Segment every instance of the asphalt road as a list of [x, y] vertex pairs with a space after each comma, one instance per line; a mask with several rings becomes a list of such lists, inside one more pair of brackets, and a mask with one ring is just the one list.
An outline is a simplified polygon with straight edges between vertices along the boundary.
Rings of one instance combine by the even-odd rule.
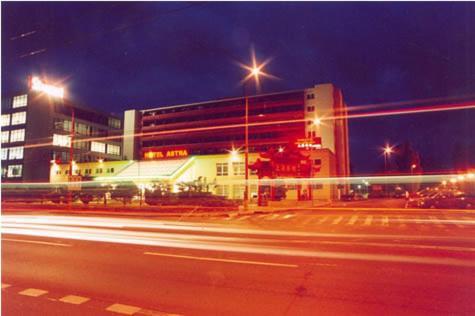
[[359, 210], [292, 211], [281, 213], [209, 218], [162, 219], [11, 213], [2, 215], [2, 315], [163, 315], [167, 314], [198, 315], [393, 315], [449, 314], [473, 315], [475, 311], [475, 214], [468, 212], [433, 211]]

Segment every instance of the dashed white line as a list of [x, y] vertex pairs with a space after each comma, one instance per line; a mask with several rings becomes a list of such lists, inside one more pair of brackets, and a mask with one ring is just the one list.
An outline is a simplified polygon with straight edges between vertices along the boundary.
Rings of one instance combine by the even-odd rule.
[[288, 219], [295, 216], [295, 214], [288, 214], [282, 217], [285, 219]]
[[106, 310], [109, 311], [127, 315], [132, 315], [140, 311], [142, 309], [139, 307], [116, 303], [107, 307]]
[[354, 225], [357, 220], [358, 220], [358, 216], [357, 215], [353, 215], [348, 222], [347, 225]]
[[15, 239], [7, 238], [2, 238], [2, 241], [20, 242], [27, 243], [40, 244], [54, 246], [71, 247], [72, 245], [70, 244], [58, 243], [41, 241], [33, 240]]
[[144, 252], [145, 255], [150, 255], [166, 257], [185, 259], [197, 260], [202, 261], [212, 261], [219, 262], [234, 263], [245, 264], [256, 265], [271, 266], [280, 267], [297, 268], [299, 265], [291, 264], [275, 263], [271, 262], [255, 261], [242, 260], [232, 259], [217, 258], [205, 257], [192, 256], [182, 255], [176, 255], [164, 253], [150, 252]]
[[341, 216], [337, 217], [337, 218], [333, 220], [332, 225], [335, 225], [341, 222], [343, 218], [344, 217]]
[[27, 289], [26, 289], [18, 293], [18, 294], [26, 296], [37, 297], [38, 297], [47, 293], [48, 293], [48, 291], [39, 289], [31, 288]]
[[387, 216], [383, 216], [382, 219], [382, 226], [388, 226], [389, 222], [389, 218]]
[[367, 216], [365, 220], [364, 225], [368, 225], [367, 226], [371, 225], [371, 224], [373, 217], [374, 216], [369, 215], [371, 216]]
[[72, 295], [67, 295], [67, 296], [60, 298], [59, 301], [66, 303], [77, 305], [84, 303], [90, 300], [90, 298], [80, 296]]

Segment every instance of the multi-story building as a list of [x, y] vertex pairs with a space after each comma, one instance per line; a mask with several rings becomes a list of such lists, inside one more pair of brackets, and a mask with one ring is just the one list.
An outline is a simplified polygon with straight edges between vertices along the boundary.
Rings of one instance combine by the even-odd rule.
[[[130, 110], [125, 112], [124, 119], [123, 152], [125, 160], [121, 162], [95, 162], [78, 164], [77, 169], [88, 171], [98, 181], [132, 181], [143, 188], [147, 183], [160, 182], [178, 190], [182, 182], [205, 181], [213, 193], [235, 199], [243, 199], [245, 187], [245, 160], [244, 156], [245, 136], [245, 98], [241, 97], [182, 105], [160, 107], [144, 110]], [[287, 200], [308, 200], [312, 199], [329, 200], [337, 197], [338, 186], [325, 182], [312, 182], [304, 178], [345, 177], [349, 175], [348, 131], [345, 104], [340, 90], [329, 83], [306, 89], [248, 97], [249, 166], [273, 152], [278, 152], [279, 161], [275, 165], [275, 172], [270, 176], [277, 180], [274, 185], [263, 187], [259, 173], [249, 171], [249, 196], [254, 197], [264, 192], [275, 193], [275, 186], [284, 187]], [[53, 182], [66, 181], [68, 164], [51, 167], [51, 178]], [[292, 165], [297, 157], [304, 157], [306, 166], [311, 165], [310, 171], [304, 174], [299, 172], [301, 165]], [[298, 181], [279, 181], [280, 177], [303, 178]]]
[[[249, 152], [260, 152], [300, 141], [318, 144], [320, 148], [328, 149], [336, 156], [337, 176], [349, 176], [348, 130], [346, 116], [346, 107], [340, 90], [331, 84], [321, 84], [312, 88], [276, 93], [251, 96], [248, 99]], [[244, 148], [245, 97], [227, 99], [180, 105], [159, 107], [151, 109], [126, 111], [124, 121], [124, 156], [129, 159], [153, 158], [153, 153], [171, 149], [185, 149], [189, 155], [203, 155], [228, 153], [234, 148]]]
[[[113, 135], [122, 135], [122, 123], [120, 118], [72, 103], [64, 97], [62, 89], [42, 82], [39, 78], [34, 77], [29, 80], [29, 89], [15, 94], [2, 100], [1, 133], [2, 181], [21, 181], [34, 182], [49, 181], [51, 164], [64, 163], [70, 162], [70, 152], [73, 151], [73, 159], [75, 163], [101, 160], [120, 160], [122, 156], [122, 146], [121, 139], [106, 139]], [[74, 135], [71, 134], [73, 117], [74, 115]], [[73, 136], [73, 147], [71, 150], [71, 136]]]

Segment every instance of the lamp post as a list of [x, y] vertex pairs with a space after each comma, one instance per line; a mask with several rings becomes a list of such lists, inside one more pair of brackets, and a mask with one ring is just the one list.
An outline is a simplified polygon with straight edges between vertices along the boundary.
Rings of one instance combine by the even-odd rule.
[[388, 145], [387, 144], [383, 151], [384, 157], [384, 171], [387, 172], [387, 166], [390, 154], [393, 152], [392, 147], [391, 147]]

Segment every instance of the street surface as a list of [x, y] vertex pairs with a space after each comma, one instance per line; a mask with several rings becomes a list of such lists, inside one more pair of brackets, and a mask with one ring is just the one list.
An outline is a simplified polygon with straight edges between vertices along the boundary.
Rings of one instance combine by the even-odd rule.
[[474, 315], [475, 309], [475, 213], [467, 211], [380, 209], [323, 209], [200, 218], [147, 218], [116, 216], [87, 216], [24, 212], [9, 212], [2, 215], [2, 315], [11, 315], [255, 315]]

